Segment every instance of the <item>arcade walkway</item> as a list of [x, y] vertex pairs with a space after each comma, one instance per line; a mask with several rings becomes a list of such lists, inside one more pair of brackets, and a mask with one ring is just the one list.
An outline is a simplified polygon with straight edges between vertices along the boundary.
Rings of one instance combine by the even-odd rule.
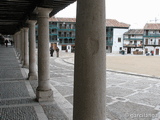
[[[35, 92], [38, 85], [37, 80], [26, 80], [27, 73], [27, 69], [23, 68], [16, 57], [15, 53], [14, 48], [10, 46], [7, 48], [4, 46], [0, 46], [0, 120], [72, 120], [73, 110], [73, 74], [74, 68], [73, 64], [66, 62], [65, 60], [74, 57], [65, 53], [61, 53], [59, 58], [55, 58], [55, 52], [53, 57], [50, 57], [50, 81], [54, 95], [54, 102], [38, 102], [34, 99], [36, 98]], [[107, 92], [105, 98], [106, 96], [106, 120], [160, 120], [160, 114], [160, 83], [159, 79], [125, 74], [106, 71], [107, 75], [106, 82], [107, 80], [106, 88]]]
[[[35, 94], [33, 90], [37, 87], [37, 81], [31, 80], [33, 81], [30, 81], [26, 80], [26, 71], [23, 67], [22, 69], [19, 63], [17, 57], [16, 59], [14, 48], [10, 46], [6, 48], [5, 46], [0, 46], [0, 120], [50, 120], [68, 120], [67, 118], [55, 102], [56, 101], [50, 102], [39, 102], [39, 103], [34, 99], [36, 98]], [[31, 82], [33, 86], [31, 86], [30, 82]]]

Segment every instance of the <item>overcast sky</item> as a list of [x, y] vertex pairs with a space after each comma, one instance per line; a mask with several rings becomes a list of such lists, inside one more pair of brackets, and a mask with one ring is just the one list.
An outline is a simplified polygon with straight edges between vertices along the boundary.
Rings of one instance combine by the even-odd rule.
[[[144, 25], [147, 23], [155, 23], [155, 18], [158, 19], [157, 23], [160, 23], [160, 0], [106, 0], [106, 19], [115, 19], [119, 21], [119, 22], [123, 22], [131, 25], [130, 28], [135, 29], [143, 29]], [[76, 17], [76, 5], [77, 3], [75, 2], [66, 8], [55, 15], [57, 17]]]

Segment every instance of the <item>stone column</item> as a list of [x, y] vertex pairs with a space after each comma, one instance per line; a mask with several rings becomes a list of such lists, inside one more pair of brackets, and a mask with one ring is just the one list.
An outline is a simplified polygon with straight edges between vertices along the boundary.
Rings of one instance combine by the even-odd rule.
[[37, 67], [37, 62], [36, 57], [37, 59], [36, 50], [36, 45], [35, 36], [36, 38], [35, 31], [35, 27], [36, 21], [32, 20], [30, 20], [28, 21], [29, 27], [29, 70], [28, 79], [31, 80], [37, 80], [38, 79], [37, 76], [37, 72], [36, 65]]
[[23, 65], [24, 59], [24, 29], [22, 27], [21, 32], [21, 53], [20, 60], [22, 65]]
[[48, 101], [53, 100], [53, 92], [51, 88], [49, 80], [50, 78], [50, 71], [49, 64], [50, 66], [49, 55], [49, 21], [48, 23], [49, 14], [51, 10], [47, 8], [38, 8], [38, 87], [36, 93], [38, 101]]
[[29, 64], [29, 62], [28, 57], [29, 59], [28, 54], [28, 28], [24, 28], [24, 59], [23, 66], [24, 68], [28, 68]]
[[105, 49], [106, 45], [105, 22], [106, 24], [105, 15], [105, 0], [77, 0], [77, 10], [76, 31], [76, 40], [75, 47], [76, 45], [75, 54], [75, 61], [74, 82], [74, 103], [73, 116], [73, 120], [105, 120], [106, 102], [105, 97], [106, 99], [106, 53]]
[[14, 47], [16, 51], [16, 56], [17, 54], [17, 33], [15, 33], [13, 37], [14, 45]]
[[20, 31], [18, 32], [17, 33], [17, 50], [18, 54], [17, 55], [20, 61], [21, 51], [21, 31]]

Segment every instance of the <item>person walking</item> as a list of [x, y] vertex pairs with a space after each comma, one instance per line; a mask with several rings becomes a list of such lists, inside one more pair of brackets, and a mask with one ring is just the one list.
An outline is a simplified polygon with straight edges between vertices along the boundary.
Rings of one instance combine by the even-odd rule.
[[8, 40], [6, 38], [5, 43], [6, 47], [8, 47]]
[[57, 57], [59, 57], [59, 48], [57, 47], [56, 49]]
[[50, 54], [52, 58], [53, 56], [54, 50], [52, 46], [50, 48]]

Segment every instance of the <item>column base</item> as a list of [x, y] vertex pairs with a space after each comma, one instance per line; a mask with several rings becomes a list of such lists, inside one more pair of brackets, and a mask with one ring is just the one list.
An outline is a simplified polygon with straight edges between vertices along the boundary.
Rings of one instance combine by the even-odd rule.
[[38, 80], [38, 78], [36, 74], [34, 74], [28, 73], [28, 80]]
[[22, 68], [29, 68], [29, 65], [23, 65]]
[[44, 91], [40, 90], [36, 90], [36, 97], [38, 101], [38, 102], [42, 102], [43, 100], [43, 102], [48, 101], [53, 101], [54, 100], [53, 97], [53, 92], [50, 88], [50, 90]]

